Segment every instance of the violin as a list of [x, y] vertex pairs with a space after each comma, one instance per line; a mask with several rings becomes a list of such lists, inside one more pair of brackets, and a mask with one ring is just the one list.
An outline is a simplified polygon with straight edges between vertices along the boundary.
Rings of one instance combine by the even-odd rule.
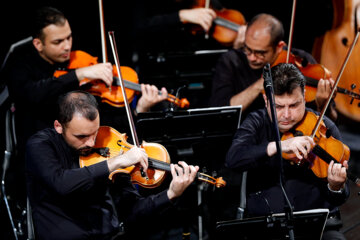
[[[314, 146], [307, 159], [298, 159], [295, 154], [282, 153], [282, 158], [290, 160], [294, 163], [300, 166], [304, 166], [305, 165], [310, 168], [315, 175], [320, 178], [326, 178], [327, 176], [328, 167], [331, 161], [342, 164], [350, 159], [350, 150], [348, 146], [344, 144], [340, 141], [331, 136], [329, 137], [326, 136], [327, 129], [323, 121], [321, 121], [319, 129], [316, 133], [314, 139], [316, 145]], [[312, 112], [306, 111], [303, 119], [293, 129], [288, 132], [284, 133], [281, 139], [282, 141], [291, 138], [298, 136], [310, 136], [312, 130], [320, 117]], [[357, 184], [360, 188], [360, 179], [349, 171], [347, 171], [347, 178]]]
[[[315, 64], [307, 63], [304, 67], [303, 64], [304, 60], [300, 57], [296, 56], [291, 52], [289, 57], [288, 62], [293, 64], [301, 71], [304, 76], [306, 80], [305, 93], [305, 98], [306, 102], [311, 102], [315, 100], [316, 96], [317, 87], [320, 79], [323, 79], [327, 80], [331, 78], [332, 74], [324, 65], [320, 64]], [[336, 87], [337, 93], [343, 94], [348, 96], [354, 99], [360, 99], [360, 94], [354, 92], [344, 88], [340, 87]], [[285, 63], [288, 54], [288, 50], [283, 50], [278, 56], [272, 66], [274, 66], [280, 63]]]
[[[327, 130], [328, 130], [323, 121], [321, 120], [319, 130], [315, 134], [314, 141], [316, 145], [314, 146], [307, 159], [298, 159], [295, 154], [282, 153], [283, 158], [291, 161], [299, 166], [308, 166], [317, 177], [325, 179], [327, 176], [328, 167], [331, 161], [342, 164], [350, 159], [350, 150], [348, 146], [340, 141], [331, 136], [327, 138], [326, 134]], [[282, 141], [298, 136], [310, 136], [312, 132], [311, 132], [320, 117], [310, 111], [306, 111], [303, 119], [293, 129], [288, 132], [284, 133], [281, 139]], [[360, 179], [355, 175], [349, 171], [347, 171], [347, 178], [354, 182], [358, 186], [360, 187]]]
[[[212, 8], [215, 12], [217, 16], [216, 17], [213, 22], [214, 26], [211, 30], [213, 38], [220, 43], [226, 46], [231, 46], [236, 39], [238, 30], [240, 26], [246, 24], [245, 18], [242, 13], [236, 10], [223, 8], [219, 10]], [[192, 8], [210, 8], [209, 0], [198, 0]], [[200, 31], [199, 28], [194, 28], [193, 31], [194, 34]]]
[[[315, 39], [313, 47], [313, 55], [319, 62], [327, 66], [333, 73], [338, 74], [340, 70], [341, 62], [345, 57], [347, 52], [351, 46], [351, 41], [353, 41], [360, 25], [359, 16], [359, 12], [360, 0], [333, 0], [334, 15], [332, 28], [322, 36]], [[344, 69], [342, 80], [339, 86], [350, 91], [356, 91], [356, 93], [360, 93], [360, 83], [358, 77], [360, 74], [360, 69], [358, 65], [360, 61], [360, 55], [358, 54], [353, 54], [346, 69]], [[335, 97], [336, 108], [342, 115], [352, 120], [360, 121], [360, 99], [352, 95], [344, 95], [342, 94]], [[360, 45], [358, 44], [354, 47], [356, 53], [359, 53], [360, 49]]]
[[[99, 80], [94, 80], [84, 79], [80, 81], [80, 87], [86, 91], [96, 96], [99, 96], [103, 102], [107, 103], [115, 107], [124, 107], [124, 100], [123, 96], [118, 79], [118, 73], [115, 66], [113, 66], [113, 73], [114, 77], [112, 86], [108, 87], [103, 81]], [[69, 70], [74, 69], [90, 66], [98, 64], [97, 57], [94, 57], [87, 53], [83, 51], [78, 50], [70, 52], [70, 60], [69, 64], [66, 69], [59, 69], [53, 74], [56, 78], [64, 74], [68, 73]], [[126, 91], [128, 97], [130, 102], [133, 100], [137, 92], [141, 92], [141, 87], [138, 83], [138, 77], [136, 72], [132, 68], [125, 66], [121, 66], [120, 70], [125, 79], [124, 79]], [[171, 102], [177, 106], [183, 108], [189, 108], [189, 101], [185, 98], [180, 99], [174, 96], [175, 95], [168, 94], [167, 101]], [[161, 94], [160, 90], [158, 94]]]
[[[96, 96], [99, 96], [103, 102], [115, 107], [124, 107], [124, 96], [121, 90], [118, 78], [119, 74], [116, 67], [113, 64], [113, 82], [112, 86], [107, 86], [102, 80], [94, 80], [84, 79], [80, 81], [80, 86], [85, 90]], [[70, 54], [70, 62], [66, 69], [62, 69], [55, 71], [54, 76], [57, 77], [67, 73], [71, 69], [75, 69], [94, 65], [98, 63], [98, 59], [83, 51], [72, 51]], [[138, 83], [138, 77], [136, 72], [129, 67], [121, 67], [120, 72], [124, 77], [126, 97], [128, 95], [130, 103], [134, 99], [136, 92], [141, 92], [141, 87]], [[107, 56], [105, 36], [105, 32], [103, 8], [102, 0], [99, 0], [100, 32], [101, 39], [102, 59], [103, 63], [107, 62]], [[177, 106], [183, 108], [189, 108], [189, 102], [186, 98], [180, 99], [170, 94], [167, 95], [167, 100]], [[158, 91], [160, 96], [162, 91]]]
[[[281, 141], [298, 136], [309, 136], [314, 140], [315, 144], [306, 160], [307, 164], [318, 178], [326, 178], [329, 164], [332, 161], [342, 164], [350, 159], [350, 150], [348, 146], [331, 136], [327, 137], [326, 133], [327, 129], [323, 121], [323, 118], [332, 98], [333, 97], [346, 65], [354, 48], [360, 32], [357, 32], [356, 36], [350, 48], [338, 74], [332, 90], [328, 97], [324, 106], [319, 116], [311, 112], [306, 111], [302, 120], [291, 130], [284, 133], [281, 139]], [[304, 159], [298, 159], [295, 154], [289, 154], [282, 152], [282, 157], [291, 161], [299, 165], [304, 165]], [[290, 43], [286, 59], [286, 63], [294, 62], [297, 67], [301, 70], [302, 65], [298, 64], [300, 59], [290, 55], [291, 44]], [[348, 171], [347, 172], [347, 177], [359, 186], [360, 186], [360, 179]], [[292, 29], [293, 25], [293, 19], [292, 20], [289, 41], [291, 42]], [[294, 15], [296, 0], [294, 0], [292, 18], [294, 17]]]
[[[140, 146], [144, 148], [149, 158], [148, 159], [149, 167], [145, 174], [143, 174], [138, 166], [132, 166], [122, 169], [118, 169], [111, 173], [110, 172], [109, 178], [111, 181], [115, 173], [123, 173], [130, 174], [132, 182], [137, 184], [145, 188], [154, 188], [160, 186], [166, 176], [166, 172], [170, 172], [170, 157], [166, 149], [161, 145], [157, 143], [149, 143], [145, 142]], [[86, 156], [80, 156], [80, 167], [86, 167], [108, 159], [123, 153], [134, 147], [127, 142], [127, 138], [126, 134], [122, 134], [113, 128], [106, 126], [101, 126], [99, 129], [95, 144], [93, 148], [94, 149], [92, 153]], [[218, 188], [223, 187], [227, 184], [222, 177], [215, 178], [203, 173], [197, 172], [197, 180], [212, 184]]]
[[[327, 129], [322, 119], [323, 119], [326, 110], [336, 90], [336, 88], [341, 78], [343, 72], [353, 50], [359, 36], [360, 32], [357, 32], [356, 36], [341, 67], [341, 69], [334, 84], [334, 86], [319, 116], [312, 113], [306, 112], [302, 121], [298, 123], [294, 130], [288, 132], [283, 134], [282, 141], [292, 137], [305, 135], [311, 137], [316, 144], [312, 150], [310, 156], [307, 160], [310, 164], [311, 169], [315, 175], [321, 178], [327, 178], [327, 171], [329, 163], [332, 159], [335, 162], [342, 164], [345, 160], [348, 161], [350, 156], [350, 149], [344, 144], [331, 136], [329, 137], [326, 136]], [[282, 153], [283, 158], [291, 160], [301, 165], [302, 161], [293, 155]], [[360, 179], [349, 172], [347, 172], [348, 178], [353, 181], [360, 187]]]
[[[314, 173], [317, 177], [322, 178], [327, 177], [327, 167], [331, 160], [342, 164], [345, 160], [349, 160], [350, 154], [350, 149], [344, 144], [340, 141], [331, 136], [328, 138], [326, 135], [327, 129], [323, 121], [321, 121], [320, 126], [314, 137], [315, 145], [310, 155], [306, 160], [302, 159], [297, 159], [295, 154], [282, 153], [283, 158], [291, 160], [298, 165], [302, 165], [307, 161], [307, 162]], [[318, 119], [318, 116], [312, 112], [306, 111], [303, 118], [293, 129], [288, 132], [284, 133], [281, 140], [286, 140], [293, 137], [300, 136], [311, 136], [313, 130]], [[322, 161], [326, 162], [328, 164], [322, 164]]]

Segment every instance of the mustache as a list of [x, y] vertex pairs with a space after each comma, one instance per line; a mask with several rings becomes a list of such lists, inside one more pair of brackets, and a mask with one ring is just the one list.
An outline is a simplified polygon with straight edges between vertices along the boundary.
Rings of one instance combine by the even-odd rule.
[[82, 156], [86, 156], [90, 154], [91, 152], [92, 154], [92, 150], [93, 148], [91, 147], [82, 147], [84, 148], [80, 148], [76, 150], [78, 154]]

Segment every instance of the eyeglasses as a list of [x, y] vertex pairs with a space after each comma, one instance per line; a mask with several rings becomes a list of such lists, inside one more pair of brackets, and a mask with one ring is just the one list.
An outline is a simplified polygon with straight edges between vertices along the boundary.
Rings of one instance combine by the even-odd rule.
[[257, 58], [265, 58], [266, 53], [270, 52], [268, 51], [270, 50], [254, 50], [245, 45], [242, 48], [243, 53], [248, 56], [252, 54]]

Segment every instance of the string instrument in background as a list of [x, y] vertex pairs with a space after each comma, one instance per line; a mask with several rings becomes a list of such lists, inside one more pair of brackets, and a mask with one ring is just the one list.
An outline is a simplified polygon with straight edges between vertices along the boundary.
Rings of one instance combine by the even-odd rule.
[[[320, 79], [331, 79], [332, 74], [324, 65], [320, 64], [316, 64], [306, 63], [304, 64], [305, 61], [300, 57], [290, 53], [289, 56], [288, 63], [294, 64], [302, 73], [305, 77], [306, 81], [305, 92], [305, 98], [306, 102], [311, 102], [315, 100], [316, 96], [317, 87]], [[343, 94], [354, 99], [360, 100], [360, 94], [341, 87], [337, 87], [336, 90], [337, 93]], [[272, 66], [274, 66], [280, 63], [285, 63], [288, 56], [288, 50], [283, 50], [279, 55], [275, 61]]]
[[[155, 143], [145, 143], [140, 146], [130, 108], [124, 88], [124, 83], [122, 77], [121, 71], [119, 71], [119, 80], [124, 97], [125, 106], [131, 132], [132, 138], [135, 144], [133, 145], [126, 142], [127, 138], [125, 134], [121, 134], [111, 127], [101, 126], [98, 132], [95, 145], [93, 149], [95, 152], [87, 156], [80, 156], [80, 166], [82, 167], [91, 165], [118, 155], [131, 149], [134, 145], [138, 147], [143, 147], [148, 155], [148, 159], [149, 167], [145, 173], [140, 167], [136, 165], [123, 169], [118, 169], [110, 174], [109, 178], [112, 179], [113, 175], [119, 172], [131, 174], [131, 180], [146, 188], [153, 188], [159, 186], [164, 179], [165, 175], [165, 171], [170, 171], [170, 158], [168, 152], [162, 145]], [[223, 187], [226, 183], [221, 177], [217, 179], [201, 173], [197, 174], [198, 179], [212, 184], [218, 187]], [[115, 63], [117, 69], [120, 69], [119, 59], [117, 53], [115, 42], [114, 34], [113, 32], [109, 32], [110, 41], [114, 55]]]
[[[340, 71], [334, 84], [334, 86], [319, 116], [316, 116], [314, 113], [307, 111], [304, 116], [303, 120], [296, 125], [291, 131], [284, 133], [281, 140], [285, 140], [297, 136], [310, 136], [314, 141], [316, 145], [313, 148], [310, 155], [306, 161], [313, 172], [317, 177], [325, 179], [327, 176], [328, 166], [331, 160], [332, 161], [343, 164], [344, 162], [349, 160], [350, 156], [350, 150], [348, 146], [331, 136], [327, 137], [326, 133], [327, 129], [323, 121], [323, 118], [344, 71], [345, 67], [349, 60], [351, 54], [357, 41], [360, 32], [357, 32], [356, 36], [353, 42], [341, 67]], [[304, 159], [299, 159], [293, 154], [282, 153], [283, 158], [290, 160], [299, 165], [304, 164]], [[359, 186], [360, 186], [360, 179], [352, 174], [351, 172], [347, 171], [347, 177]]]
[[[288, 50], [284, 50], [280, 53], [275, 61], [271, 66], [274, 66], [280, 63], [291, 63], [295, 65], [302, 73], [305, 77], [306, 81], [305, 92], [305, 98], [306, 102], [310, 102], [314, 101], [316, 97], [317, 87], [320, 79], [328, 80], [332, 77], [332, 72], [323, 65], [321, 64], [313, 64], [309, 63], [300, 57], [294, 55], [291, 51], [294, 21], [296, 6], [296, 0], [294, 0], [293, 5], [291, 21], [289, 33], [289, 37]], [[360, 100], [360, 94], [342, 87], [336, 87], [336, 92], [345, 95], [350, 98]]]
[[290, 28], [289, 33], [288, 46], [287, 50], [282, 50], [275, 61], [271, 66], [274, 66], [280, 63], [290, 63], [295, 65], [302, 73], [306, 79], [306, 83], [305, 87], [306, 89], [305, 94], [305, 98], [306, 102], [311, 102], [315, 100], [318, 83], [319, 79], [330, 79], [332, 73], [326, 69], [323, 65], [319, 64], [312, 64], [308, 63], [304, 64], [305, 61], [302, 58], [291, 53], [293, 32], [294, 28], [294, 24], [296, 7], [296, 0], [293, 0], [292, 12], [291, 17]]
[[[124, 100], [120, 85], [119, 83], [118, 74], [115, 66], [113, 66], [113, 73], [114, 77], [112, 86], [108, 87], [103, 81], [99, 80], [93, 80], [85, 79], [81, 80], [80, 85], [83, 90], [87, 91], [92, 94], [101, 98], [102, 102], [105, 102], [115, 107], [124, 107]], [[70, 70], [94, 65], [98, 63], [97, 57], [94, 57], [87, 53], [83, 51], [78, 50], [70, 52], [70, 60], [69, 64], [66, 69], [59, 70], [55, 71], [54, 76], [57, 77], [67, 73]], [[126, 66], [121, 66], [120, 70], [122, 74], [126, 80], [124, 80], [127, 96], [130, 103], [134, 98], [137, 92], [141, 92], [141, 87], [138, 83], [138, 76], [136, 72], [131, 68]], [[189, 101], [185, 98], [180, 99], [174, 96], [175, 95], [168, 94], [167, 101], [174, 103], [177, 106], [183, 108], [189, 108]], [[158, 94], [161, 94], [160, 90]]]
[[[236, 10], [223, 8], [219, 10], [215, 9], [210, 6], [210, 0], [197, 0], [193, 6], [193, 8], [212, 8], [215, 12], [217, 16], [216, 17], [213, 22], [213, 26], [210, 31], [211, 31], [211, 36], [217, 41], [222, 44], [226, 46], [231, 46], [236, 39], [238, 30], [240, 26], [246, 24], [245, 18], [242, 13]], [[195, 27], [192, 32], [195, 34], [199, 32], [204, 32], [200, 27]]]
[[[313, 55], [318, 62], [327, 66], [332, 73], [338, 74], [341, 66], [341, 62], [345, 57], [350, 47], [350, 43], [354, 40], [360, 26], [360, 0], [333, 0], [334, 17], [332, 29], [326, 32], [323, 36], [316, 38], [313, 47]], [[339, 84], [340, 87], [349, 91], [356, 92], [357, 95], [351, 95], [337, 94], [335, 98], [336, 107], [339, 112], [351, 120], [360, 121], [360, 99], [357, 97], [360, 92], [360, 69], [359, 65], [360, 61], [360, 46], [358, 42], [354, 48], [354, 54], [350, 58], [349, 62], [343, 74], [341, 82]]]
[[[81, 80], [80, 85], [84, 90], [96, 96], [99, 96], [103, 102], [107, 103], [115, 107], [124, 107], [124, 99], [118, 77], [119, 75], [115, 66], [113, 64], [113, 75], [114, 77], [112, 86], [107, 86], [102, 80], [93, 80], [85, 79]], [[54, 76], [58, 77], [69, 72], [68, 70], [86, 67], [98, 64], [98, 58], [79, 50], [70, 52], [70, 59], [69, 64], [66, 69], [55, 71]], [[126, 95], [129, 99], [130, 103], [133, 100], [137, 92], [141, 92], [141, 88], [138, 78], [137, 73], [130, 67], [123, 66], [119, 69], [124, 77]], [[106, 63], [108, 61], [107, 54], [105, 36], [105, 32], [103, 8], [102, 0], [99, 0], [100, 29], [102, 56], [102, 63]], [[167, 97], [167, 101], [171, 102], [175, 105], [182, 108], [189, 108], [189, 101], [185, 98], [180, 99], [168, 93]], [[161, 95], [161, 91], [159, 91], [159, 95]]]

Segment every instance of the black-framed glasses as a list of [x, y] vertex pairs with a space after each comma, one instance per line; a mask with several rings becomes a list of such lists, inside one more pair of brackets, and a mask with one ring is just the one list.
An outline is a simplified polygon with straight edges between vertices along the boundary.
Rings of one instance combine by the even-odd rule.
[[255, 57], [260, 58], [265, 58], [266, 53], [270, 52], [268, 51], [270, 50], [254, 50], [245, 45], [242, 47], [242, 51], [243, 51], [245, 55], [250, 56], [248, 55], [254, 54]]

